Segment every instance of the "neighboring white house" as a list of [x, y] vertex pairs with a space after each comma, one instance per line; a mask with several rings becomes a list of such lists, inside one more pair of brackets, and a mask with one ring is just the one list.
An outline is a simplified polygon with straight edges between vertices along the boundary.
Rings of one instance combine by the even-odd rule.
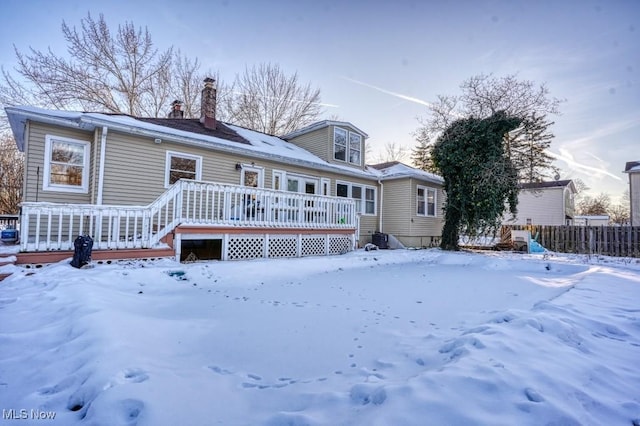
[[580, 216], [574, 216], [574, 225], [579, 226], [608, 226], [610, 218], [608, 215], [582, 215]]
[[574, 197], [577, 191], [572, 179], [544, 182], [519, 184], [520, 192], [518, 198], [517, 214], [514, 219], [508, 213], [503, 220], [503, 225], [572, 225], [574, 220]]
[[630, 211], [630, 216], [631, 226], [640, 226], [640, 161], [632, 161], [626, 163], [624, 172], [628, 174], [629, 178]]

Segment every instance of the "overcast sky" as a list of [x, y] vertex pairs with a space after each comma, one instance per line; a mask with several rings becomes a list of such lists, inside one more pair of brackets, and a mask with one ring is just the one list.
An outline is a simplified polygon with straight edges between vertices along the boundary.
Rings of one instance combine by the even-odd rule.
[[420, 126], [417, 117], [426, 115], [426, 104], [436, 101], [438, 94], [458, 95], [460, 82], [473, 75], [493, 73], [497, 77], [515, 73], [521, 78], [547, 84], [552, 96], [565, 100], [561, 107], [562, 115], [554, 117], [552, 153], [557, 156], [562, 178], [580, 178], [595, 192], [608, 192], [616, 199], [627, 187], [628, 177], [622, 172], [625, 162], [640, 159], [640, 0], [472, 1], [278, 1], [105, 0], [98, 1], [2, 0], [0, 18], [0, 63], [8, 70], [16, 64], [12, 44], [20, 50], [52, 48], [55, 53], [66, 53], [60, 29], [63, 20], [76, 27], [89, 11], [96, 17], [102, 12], [111, 28], [126, 21], [148, 28], [158, 49], [174, 46], [188, 56], [202, 61], [203, 70], [218, 73], [222, 80], [229, 81], [246, 66], [267, 62], [277, 63], [288, 73], [298, 72], [300, 79], [320, 88], [327, 118], [335, 116], [367, 132], [375, 155], [390, 141], [411, 148], [416, 144], [412, 133]]

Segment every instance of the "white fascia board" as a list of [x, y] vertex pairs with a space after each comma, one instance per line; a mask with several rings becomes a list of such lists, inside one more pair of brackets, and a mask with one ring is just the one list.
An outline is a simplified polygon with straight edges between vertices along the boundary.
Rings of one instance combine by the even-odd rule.
[[366, 140], [369, 136], [369, 135], [349, 122], [338, 121], [328, 120], [318, 122], [314, 123], [308, 126], [285, 135], [281, 138], [287, 140], [306, 133], [326, 127], [331, 126], [348, 127], [363, 135]]
[[[27, 120], [31, 120], [43, 123], [78, 129], [81, 129], [81, 124], [77, 121], [66, 118], [55, 117], [35, 111], [27, 111], [23, 109], [12, 107], [6, 107], [5, 110], [18, 148], [20, 152], [24, 152], [24, 140]], [[90, 131], [94, 129], [86, 129]]]
[[383, 176], [379, 178], [382, 182], [406, 178], [411, 178], [431, 182], [436, 184], [443, 185], [444, 183], [444, 179], [435, 177], [431, 177], [423, 175], [417, 174], [408, 173], [406, 174], [398, 174]]

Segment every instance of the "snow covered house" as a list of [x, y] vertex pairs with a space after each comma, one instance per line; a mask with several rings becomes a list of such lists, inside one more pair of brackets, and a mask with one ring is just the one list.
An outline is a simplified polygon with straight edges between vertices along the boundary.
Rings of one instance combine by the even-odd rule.
[[503, 225], [573, 225], [575, 213], [574, 197], [577, 191], [575, 186], [572, 180], [558, 180], [554, 181], [525, 183], [519, 185], [518, 205], [517, 207], [518, 213], [514, 219], [508, 213], [503, 220]]
[[370, 242], [374, 232], [399, 232], [408, 244], [439, 236], [442, 225], [439, 204], [442, 198], [442, 178], [403, 166], [404, 171], [398, 174], [394, 165], [369, 167], [365, 164], [365, 142], [368, 135], [350, 123], [339, 121], [322, 121], [280, 138], [218, 121], [215, 116], [216, 91], [213, 80], [207, 78], [202, 94], [202, 116], [198, 119], [183, 119], [178, 103], [166, 118], [143, 118], [117, 114], [48, 110], [26, 106], [13, 106], [5, 109], [19, 150], [24, 152], [26, 160], [21, 214], [19, 263], [51, 262], [70, 256], [77, 235], [90, 235], [94, 240], [93, 259], [175, 256], [179, 260], [214, 259], [227, 260], [266, 257], [290, 257], [341, 253]]
[[640, 161], [631, 161], [626, 163], [624, 172], [628, 174], [629, 178], [630, 211], [630, 218], [631, 226], [640, 226]]
[[409, 166], [399, 162], [395, 161], [378, 164], [370, 166], [381, 173], [380, 195], [382, 207], [379, 218], [382, 232], [393, 235], [399, 239], [405, 246], [416, 247], [429, 247], [439, 244], [444, 220], [443, 210], [445, 197], [442, 188], [443, 179], [439, 176]]

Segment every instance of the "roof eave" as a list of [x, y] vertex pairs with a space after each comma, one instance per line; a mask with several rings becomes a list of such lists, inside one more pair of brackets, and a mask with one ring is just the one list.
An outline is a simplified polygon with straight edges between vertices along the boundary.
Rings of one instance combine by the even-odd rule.
[[293, 131], [281, 137], [286, 140], [311, 132], [325, 127], [334, 126], [342, 126], [349, 127], [355, 130], [362, 135], [363, 135], [366, 140], [369, 136], [369, 135], [354, 125], [348, 122], [337, 121], [331, 120], [322, 120], [324, 121], [317, 122], [298, 130]]
[[379, 176], [379, 180], [383, 181], [396, 180], [406, 178], [410, 178], [417, 179], [434, 183], [441, 185], [444, 185], [444, 179], [439, 179], [435, 177], [429, 177], [421, 175], [413, 174], [395, 174], [393, 175]]
[[168, 141], [210, 149], [214, 148], [224, 152], [243, 155], [258, 159], [273, 160], [315, 169], [319, 169], [354, 177], [377, 180], [378, 176], [372, 173], [360, 170], [347, 170], [333, 166], [329, 163], [324, 164], [297, 158], [289, 157], [247, 149], [241, 146], [236, 147], [216, 142], [215, 138], [204, 136], [198, 138], [176, 135], [165, 131], [144, 129], [131, 125], [114, 122], [110, 120], [88, 115], [80, 112], [78, 118], [54, 117], [43, 112], [33, 111], [12, 107], [5, 108], [19, 151], [24, 152], [24, 139], [27, 119], [47, 124], [57, 125], [65, 127], [92, 131], [97, 127], [105, 127], [126, 133], [148, 137], [152, 139], [160, 138]]
[[[13, 107], [5, 107], [5, 111], [14, 136], [15, 141], [19, 151], [24, 152], [26, 128], [28, 120], [31, 120], [47, 124], [58, 125], [65, 127], [78, 129], [83, 128], [81, 123], [75, 120], [66, 118], [56, 117], [34, 111], [27, 111]], [[91, 128], [87, 128], [86, 130], [94, 130]]]
[[332, 166], [328, 162], [327, 165], [301, 159], [273, 154], [247, 149], [241, 146], [234, 147], [216, 142], [215, 138], [203, 136], [206, 140], [199, 138], [180, 136], [167, 132], [158, 131], [143, 129], [133, 126], [116, 123], [95, 117], [91, 117], [83, 116], [81, 121], [89, 123], [95, 126], [106, 126], [112, 129], [148, 137], [153, 139], [158, 138], [178, 143], [210, 149], [213, 147], [221, 151], [234, 154], [238, 154], [260, 159], [272, 160], [292, 164], [339, 173], [355, 177], [377, 179], [377, 177], [370, 173], [362, 171], [351, 171]]

